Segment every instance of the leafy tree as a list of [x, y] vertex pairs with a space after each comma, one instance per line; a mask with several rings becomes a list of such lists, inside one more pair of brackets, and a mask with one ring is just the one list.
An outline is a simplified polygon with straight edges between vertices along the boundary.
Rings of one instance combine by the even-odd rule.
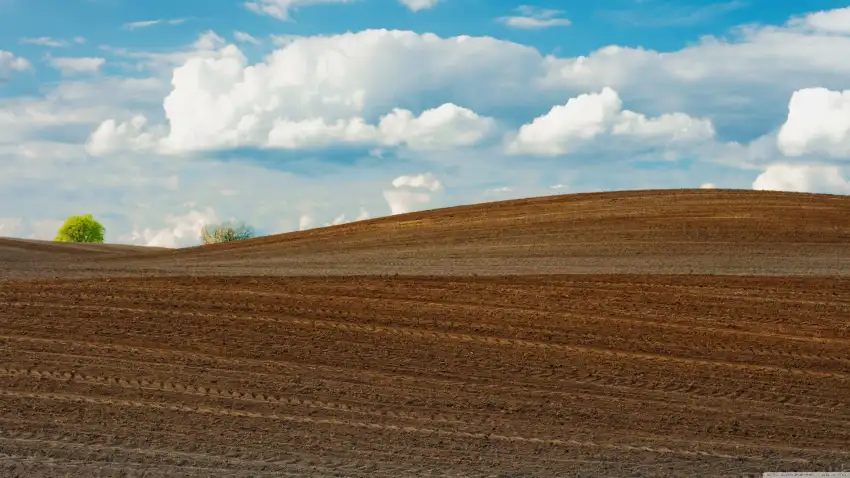
[[60, 228], [54, 241], [63, 242], [88, 243], [104, 243], [104, 238], [105, 230], [104, 226], [94, 219], [90, 213], [85, 215], [69, 217]]
[[204, 244], [215, 244], [247, 239], [254, 237], [254, 231], [252, 227], [242, 223], [236, 224], [227, 222], [217, 225], [207, 225], [202, 228], [201, 233]]

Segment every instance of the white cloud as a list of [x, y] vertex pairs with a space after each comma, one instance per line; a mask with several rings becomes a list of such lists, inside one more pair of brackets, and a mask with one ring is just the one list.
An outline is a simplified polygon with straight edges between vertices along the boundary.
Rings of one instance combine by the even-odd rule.
[[501, 17], [496, 20], [512, 28], [527, 29], [541, 29], [560, 26], [568, 26], [572, 23], [569, 19], [557, 17], [565, 12], [552, 9], [543, 9], [533, 6], [523, 5], [516, 8], [519, 15]]
[[531, 123], [521, 126], [514, 141], [508, 146], [508, 153], [515, 154], [558, 155], [569, 153], [577, 144], [592, 139], [606, 131], [621, 112], [622, 103], [616, 91], [605, 87], [601, 93], [583, 94], [570, 100], [564, 105], [555, 106], [547, 113], [534, 119]]
[[432, 193], [441, 190], [442, 186], [439, 180], [431, 173], [423, 173], [425, 174], [399, 176], [392, 181], [393, 189], [383, 191], [383, 196], [389, 207], [392, 215], [402, 214], [423, 208], [432, 201], [433, 197]]
[[680, 112], [663, 114], [655, 118], [649, 118], [641, 114], [626, 110], [621, 112], [616, 124], [613, 125], [612, 135], [632, 136], [639, 138], [664, 138], [673, 141], [696, 141], [710, 139], [715, 136], [715, 131], [710, 119], [694, 118]]
[[411, 11], [416, 12], [423, 10], [430, 9], [436, 6], [441, 0], [399, 0], [400, 3], [410, 9]]
[[233, 127], [222, 123], [219, 118], [206, 118], [197, 110], [187, 108], [178, 110], [166, 108], [171, 128], [170, 133], [165, 133], [165, 124], [148, 128], [145, 116], [135, 117], [132, 123], [119, 123], [112, 119], [103, 122], [89, 139], [89, 152], [95, 156], [123, 150], [139, 151], [156, 148], [163, 153], [180, 153], [188, 151], [254, 146], [288, 149], [320, 148], [334, 144], [376, 144], [384, 146], [405, 146], [412, 150], [431, 151], [461, 148], [475, 145], [486, 137], [494, 128], [494, 120], [481, 117], [470, 110], [451, 104], [445, 104], [426, 111], [416, 118], [410, 111], [397, 108], [381, 118], [377, 126], [368, 124], [360, 117], [330, 121], [320, 117], [295, 121], [278, 118], [268, 128], [261, 119], [254, 115], [246, 115]]
[[258, 45], [262, 43], [260, 40], [249, 34], [245, 32], [239, 31], [234, 31], [233, 35], [235, 40], [240, 42], [247, 43], [252, 43], [250, 44]]
[[0, 50], [0, 80], [8, 78], [12, 72], [18, 72], [28, 70], [32, 68], [30, 62], [23, 58], [19, 57], [8, 51]]
[[549, 189], [557, 190], [558, 189], [564, 189], [568, 187], [567, 185], [561, 184], [556, 184], [551, 186], [550, 185]]
[[20, 43], [24, 44], [28, 44], [51, 47], [66, 47], [70, 45], [68, 41], [60, 39], [56, 39], [48, 36], [43, 36], [41, 37], [29, 37], [21, 38]]
[[713, 183], [709, 183], [711, 182], [707, 183], [702, 183], [704, 184], [700, 185], [700, 189], [715, 189], [718, 187]]
[[[725, 38], [706, 36], [682, 49], [673, 51], [660, 51], [611, 45], [575, 58], [547, 58], [548, 73], [544, 83], [554, 88], [565, 87], [581, 91], [595, 90], [607, 86], [617, 90], [623, 97], [635, 102], [640, 110], [652, 114], [662, 111], [681, 111], [693, 116], [711, 117], [718, 129], [752, 130], [754, 108], [764, 115], [781, 114], [777, 107], [792, 91], [817, 85], [833, 89], [846, 87], [846, 79], [850, 73], [850, 63], [843, 60], [850, 55], [850, 35], [840, 35], [799, 26], [801, 21], [818, 21], [815, 13], [780, 25], [748, 25], [734, 29]], [[830, 18], [844, 11], [834, 10], [826, 13]]]
[[185, 214], [177, 216], [167, 215], [164, 221], [168, 226], [161, 229], [146, 228], [142, 230], [135, 228], [128, 238], [131, 242], [148, 246], [174, 248], [198, 244], [202, 237], [201, 230], [204, 226], [217, 222], [216, 212], [211, 208], [202, 211], [192, 210]]
[[340, 4], [353, 2], [355, 0], [258, 0], [245, 2], [244, 6], [251, 11], [258, 14], [270, 16], [280, 20], [291, 20], [290, 11], [294, 10], [300, 7], [321, 4]]
[[[267, 146], [290, 149], [324, 146], [334, 143], [374, 143], [390, 146], [404, 145], [415, 150], [437, 150], [472, 146], [485, 138], [494, 125], [493, 119], [480, 117], [470, 110], [451, 104], [445, 104], [437, 108], [424, 111], [418, 118], [412, 112], [398, 108], [381, 118], [377, 127], [365, 123], [362, 118], [352, 118], [329, 123], [321, 118], [298, 121], [276, 119], [268, 136]], [[222, 132], [212, 137], [231, 145], [249, 143], [252, 137], [257, 138], [254, 128], [260, 122], [252, 117], [249, 121], [243, 121], [235, 131]], [[182, 149], [182, 142], [170, 144], [178, 150]], [[196, 141], [200, 136], [196, 134], [191, 137]]]
[[298, 225], [299, 230], [304, 230], [312, 228], [314, 224], [314, 220], [310, 215], [306, 214], [302, 214], [299, 219], [299, 227]]
[[844, 194], [850, 194], [850, 182], [845, 178], [841, 169], [835, 166], [814, 164], [775, 164], [767, 167], [764, 172], [759, 175], [752, 185], [753, 189], [800, 192], [814, 192]]
[[808, 88], [794, 92], [789, 102], [787, 119], [780, 129], [777, 139], [778, 148], [787, 156], [800, 156], [806, 154], [826, 154], [836, 157], [850, 157], [850, 90], [839, 92], [821, 88]]
[[78, 44], [84, 44], [88, 41], [83, 37], [79, 36], [77, 36], [73, 38], [73, 41]]
[[393, 145], [404, 143], [413, 150], [436, 150], [472, 146], [483, 140], [494, 129], [495, 123], [493, 119], [481, 117], [471, 110], [450, 103], [446, 103], [436, 108], [424, 111], [419, 117], [414, 117], [411, 111], [397, 108], [387, 115], [381, 118], [379, 128], [384, 138], [383, 143]]
[[142, 21], [131, 22], [123, 24], [122, 28], [129, 30], [132, 30], [154, 26], [160, 24], [176, 25], [184, 23], [186, 19], [179, 18], [181, 19], [161, 19]]
[[[0, 98], [0, 145], [6, 143], [16, 146], [18, 155], [26, 153], [26, 158], [51, 157], [61, 162], [67, 155], [63, 151], [55, 151], [56, 141], [44, 141], [44, 135], [60, 133], [67, 138], [72, 134], [75, 138], [71, 143], [62, 143], [63, 149], [70, 147], [76, 148], [70, 156], [80, 157], [85, 136], [78, 137], [85, 130], [93, 130], [103, 119], [115, 116], [129, 118], [135, 115], [129, 109], [135, 110], [147, 108], [156, 109], [167, 89], [167, 85], [157, 79], [141, 78], [101, 77], [97, 76], [62, 81], [54, 85], [44, 86], [42, 97], [33, 96]], [[39, 146], [50, 142], [50, 147], [46, 150]]]
[[838, 33], [843, 34], [850, 33], [850, 7], [836, 9], [811, 13], [804, 16], [793, 19], [789, 22], [792, 25], [807, 27], [819, 31], [830, 33]]
[[119, 123], [111, 119], [103, 122], [91, 135], [86, 144], [86, 151], [93, 156], [102, 156], [121, 151], [143, 151], [155, 148], [159, 133], [148, 128], [147, 119], [143, 116], [139, 115], [126, 122]]
[[713, 138], [714, 128], [709, 120], [692, 118], [682, 113], [666, 114], [656, 118], [649, 118], [641, 114], [622, 109], [622, 102], [617, 92], [607, 86], [599, 93], [583, 94], [569, 100], [566, 104], [553, 107], [549, 112], [520, 127], [515, 139], [509, 144], [507, 149], [510, 154], [525, 154], [547, 156], [568, 154], [583, 144], [604, 133], [609, 133], [614, 136], [631, 137], [641, 140], [662, 139], [669, 142], [682, 141], [697, 141]]
[[438, 191], [442, 186], [439, 180], [431, 173], [425, 173], [412, 176], [410, 175], [403, 175], [396, 178], [392, 181], [392, 185], [396, 188], [408, 187], [417, 188], [423, 188], [432, 191]]
[[427, 193], [407, 190], [386, 190], [382, 193], [393, 215], [402, 214], [413, 211], [428, 204], [431, 200], [431, 195]]
[[91, 73], [97, 73], [106, 61], [104, 58], [94, 57], [57, 57], [55, 58], [49, 58], [49, 64], [60, 71], [64, 75], [69, 75]]
[[[510, 103], [528, 93], [529, 71], [539, 67], [543, 59], [534, 49], [489, 38], [462, 37], [443, 39], [431, 34], [378, 30], [368, 30], [358, 33], [293, 39], [261, 62], [251, 65], [237, 47], [229, 44], [218, 50], [210, 50], [221, 44], [220, 38], [211, 31], [195, 45], [206, 49], [195, 53], [173, 72], [173, 89], [162, 104], [170, 125], [169, 142], [176, 149], [197, 148], [227, 143], [250, 132], [251, 141], [262, 141], [278, 120], [286, 124], [319, 119], [330, 125], [379, 115], [403, 105], [425, 92], [450, 90], [449, 99], [435, 103], [443, 106], [413, 121], [411, 117], [392, 114], [384, 122], [386, 129], [395, 123], [404, 133], [400, 141], [424, 149], [441, 142], [449, 128], [461, 128], [452, 136], [462, 144], [469, 144], [493, 123], [473, 114], [474, 106], [457, 107], [450, 99], [457, 98], [476, 103]], [[514, 64], [505, 64], [505, 57], [515, 59]], [[498, 79], [481, 84], [480, 78]]]
[[[327, 146], [336, 142], [356, 143], [374, 141], [377, 137], [377, 132], [374, 126], [365, 124], [361, 118], [355, 118], [348, 120], [338, 120], [328, 124], [322, 117], [309, 120], [296, 121], [284, 120], [276, 120], [271, 130], [268, 134], [268, 145], [276, 148], [289, 149], [310, 148]], [[219, 144], [229, 145], [250, 144], [253, 135], [255, 138], [253, 127], [257, 124], [255, 120], [241, 122], [242, 127], [234, 131], [228, 131], [225, 136], [219, 136]], [[182, 150], [186, 144], [184, 140], [175, 143], [173, 137], [169, 137], [170, 144], [178, 151]], [[208, 140], [216, 140], [213, 136]], [[197, 141], [198, 137], [191, 137]]]

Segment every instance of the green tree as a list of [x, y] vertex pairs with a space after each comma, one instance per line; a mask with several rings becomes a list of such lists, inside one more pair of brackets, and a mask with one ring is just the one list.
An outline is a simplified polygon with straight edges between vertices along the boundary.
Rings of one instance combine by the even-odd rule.
[[202, 228], [201, 233], [204, 244], [215, 244], [247, 239], [254, 237], [254, 231], [252, 227], [241, 223], [237, 224], [227, 222], [217, 225], [207, 225]]
[[103, 243], [105, 230], [104, 226], [94, 219], [91, 214], [69, 217], [60, 228], [54, 241], [63, 242], [88, 243]]

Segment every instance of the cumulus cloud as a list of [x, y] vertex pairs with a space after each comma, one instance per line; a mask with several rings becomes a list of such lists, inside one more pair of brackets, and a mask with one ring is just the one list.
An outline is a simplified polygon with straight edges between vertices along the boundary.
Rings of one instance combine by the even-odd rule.
[[363, 118], [357, 117], [329, 121], [320, 117], [298, 120], [277, 118], [269, 125], [268, 119], [252, 114], [242, 116], [237, 125], [229, 124], [220, 117], [209, 117], [193, 107], [194, 102], [180, 103], [174, 97], [172, 102], [166, 101], [166, 112], [171, 130], [166, 134], [164, 125], [148, 129], [145, 116], [135, 117], [132, 122], [119, 124], [113, 119], [102, 123], [89, 139], [89, 152], [96, 156], [123, 149], [144, 150], [160, 145], [159, 152], [172, 153], [244, 146], [256, 146], [286, 149], [318, 148], [336, 144], [372, 144], [384, 146], [405, 146], [412, 150], [433, 151], [473, 146], [483, 140], [495, 129], [494, 119], [479, 116], [470, 110], [453, 104], [445, 104], [415, 116], [411, 111], [398, 108], [381, 117], [377, 125], [367, 124]]
[[[322, 118], [328, 123], [355, 118], [367, 120], [396, 108], [411, 110], [405, 103], [419, 107], [418, 98], [422, 93], [438, 91], [446, 98], [435, 105], [465, 101], [463, 107], [475, 111], [474, 104], [511, 103], [528, 93], [529, 72], [540, 68], [542, 57], [532, 48], [488, 38], [459, 37], [444, 39], [431, 34], [380, 30], [367, 30], [362, 32], [337, 35], [293, 38], [261, 62], [252, 65], [235, 45], [230, 45], [196, 54], [173, 71], [171, 92], [164, 100], [163, 107], [170, 124], [172, 141], [191, 136], [217, 137], [235, 133], [241, 126], [250, 125], [252, 130], [263, 129], [268, 133], [276, 119], [293, 122]], [[461, 121], [475, 120], [470, 113], [450, 106], [446, 106], [420, 119], [424, 121], [446, 121], [440, 115], [451, 116], [452, 126]], [[210, 31], [207, 39], [195, 45], [216, 48], [222, 44]], [[422, 138], [413, 141], [425, 145], [429, 136], [411, 134]], [[411, 130], [420, 125], [414, 123], [406, 126]], [[490, 78], [494, 80], [481, 83], [481, 78]]]
[[807, 27], [817, 31], [844, 34], [850, 33], [850, 7], [836, 9], [816, 12], [792, 19], [789, 23], [793, 25]]
[[[362, 118], [339, 120], [329, 123], [321, 118], [298, 121], [276, 120], [268, 136], [268, 146], [290, 149], [324, 146], [334, 143], [372, 143], [388, 146], [404, 145], [414, 150], [437, 150], [472, 146], [486, 137], [493, 127], [494, 121], [489, 118], [482, 118], [470, 110], [451, 104], [445, 104], [433, 109], [427, 110], [417, 117], [409, 110], [396, 109], [381, 118], [378, 126], [367, 125]], [[241, 135], [236, 135], [233, 141], [248, 142], [251, 132]], [[250, 130], [256, 123], [250, 122], [239, 130]]]
[[682, 113], [665, 114], [655, 118], [649, 118], [641, 114], [622, 109], [623, 104], [617, 92], [607, 86], [599, 93], [582, 94], [569, 100], [566, 104], [553, 107], [549, 112], [520, 127], [515, 139], [508, 146], [507, 151], [511, 154], [523, 154], [549, 156], [568, 154], [583, 144], [604, 133], [608, 133], [613, 136], [628, 137], [644, 140], [662, 139], [666, 142], [687, 142], [704, 140], [713, 138], [715, 133], [712, 123], [706, 119], [696, 119]]
[[700, 189], [715, 189], [718, 187], [713, 183], [708, 182], [701, 185], [700, 184]]
[[280, 20], [291, 20], [290, 12], [300, 7], [321, 4], [341, 4], [353, 2], [355, 0], [257, 0], [245, 2], [244, 6], [251, 11], [258, 14], [270, 16]]
[[[328, 123], [322, 117], [309, 120], [296, 121], [277, 119], [268, 135], [267, 144], [273, 147], [287, 149], [312, 148], [326, 146], [336, 142], [357, 143], [373, 141], [377, 138], [377, 132], [373, 126], [365, 124], [361, 118], [355, 118], [348, 120], [339, 120]], [[241, 123], [241, 127], [226, 136], [221, 136], [218, 143], [211, 146], [233, 146], [252, 143], [252, 137], [257, 139], [257, 133], [252, 129], [257, 123], [252, 120]], [[198, 148], [205, 145], [197, 143], [197, 137], [191, 137], [196, 143], [186, 148], [186, 140], [175, 142], [173, 136], [167, 139], [175, 150]], [[212, 136], [209, 140], [216, 140]]]
[[515, 9], [518, 15], [500, 17], [496, 20], [510, 27], [521, 29], [541, 29], [560, 26], [567, 26], [571, 25], [571, 20], [557, 17], [565, 12], [552, 9], [542, 9], [537, 7], [525, 5], [521, 5]]
[[438, 179], [431, 173], [423, 173], [425, 174], [399, 176], [392, 181], [393, 189], [383, 191], [383, 195], [393, 215], [405, 213], [420, 209], [431, 202], [433, 198], [433, 193], [442, 189], [442, 185]]
[[106, 62], [105, 58], [97, 57], [53, 57], [49, 59], [50, 65], [60, 71], [63, 75], [86, 74], [97, 73]]
[[842, 170], [836, 166], [815, 164], [783, 164], [771, 164], [754, 181], [752, 187], [757, 190], [766, 190], [800, 192], [816, 192], [842, 194], [850, 194], [850, 182], [845, 177]]
[[129, 121], [119, 123], [111, 119], [103, 122], [91, 135], [86, 144], [86, 151], [93, 156], [102, 156], [121, 151], [137, 151], [150, 150], [156, 147], [156, 141], [160, 135], [155, 131], [148, 128], [147, 119], [139, 114]]
[[[815, 13], [790, 20], [784, 26], [750, 25], [734, 29], [725, 37], [706, 36], [684, 48], [673, 51], [661, 51], [612, 45], [601, 48], [586, 55], [569, 58], [548, 57], [545, 83], [555, 89], [564, 84], [583, 92], [608, 86], [636, 101], [641, 110], [654, 114], [659, 111], [684, 111], [693, 116], [711, 116], [718, 128], [753, 131], [752, 114], [755, 107], [765, 115], [782, 114], [778, 106], [792, 91], [816, 85], [833, 89], [845, 87], [850, 70], [850, 63], [842, 60], [850, 53], [850, 35], [811, 28], [800, 28], [801, 23], [823, 24]], [[847, 14], [843, 9], [824, 12], [822, 18], [835, 19]], [[837, 25], [831, 30], [841, 30]]]
[[493, 119], [479, 116], [471, 110], [450, 103], [446, 103], [436, 108], [424, 111], [419, 117], [415, 117], [411, 111], [396, 108], [389, 114], [381, 118], [379, 129], [383, 136], [383, 143], [389, 145], [405, 144], [412, 149], [421, 150], [435, 150], [471, 146], [481, 142], [494, 129], [495, 123]]
[[441, 189], [443, 184], [431, 173], [423, 173], [425, 174], [411, 175], [403, 175], [396, 178], [392, 181], [393, 187], [398, 188], [406, 187], [427, 189], [433, 192]]
[[410, 9], [411, 11], [416, 12], [423, 10], [430, 9], [436, 6], [440, 0], [399, 0], [400, 3]]
[[18, 72], [28, 70], [32, 68], [30, 62], [23, 58], [19, 57], [8, 51], [0, 50], [0, 80], [8, 79], [8, 78], [12, 72]]
[[799, 156], [807, 154], [826, 154], [836, 157], [850, 157], [850, 90], [840, 91], [831, 91], [825, 88], [806, 88], [794, 92], [789, 102], [787, 119], [780, 129], [777, 139], [778, 148], [787, 156]]
[[135, 227], [129, 237], [130, 242], [148, 246], [174, 248], [198, 244], [202, 237], [201, 230], [204, 226], [217, 222], [217, 217], [215, 212], [211, 207], [204, 210], [192, 210], [183, 215], [167, 215], [164, 221], [168, 226], [161, 229], [146, 228], [141, 230]]

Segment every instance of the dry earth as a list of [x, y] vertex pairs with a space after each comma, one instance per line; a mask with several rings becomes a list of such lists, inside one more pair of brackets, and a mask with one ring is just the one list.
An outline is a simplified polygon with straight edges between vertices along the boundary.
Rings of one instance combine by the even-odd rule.
[[737, 476], [769, 470], [850, 470], [850, 197], [722, 191], [657, 191], [560, 196], [418, 213], [219, 246], [170, 251], [114, 246], [82, 246], [0, 239], [0, 448], [0, 476]]

